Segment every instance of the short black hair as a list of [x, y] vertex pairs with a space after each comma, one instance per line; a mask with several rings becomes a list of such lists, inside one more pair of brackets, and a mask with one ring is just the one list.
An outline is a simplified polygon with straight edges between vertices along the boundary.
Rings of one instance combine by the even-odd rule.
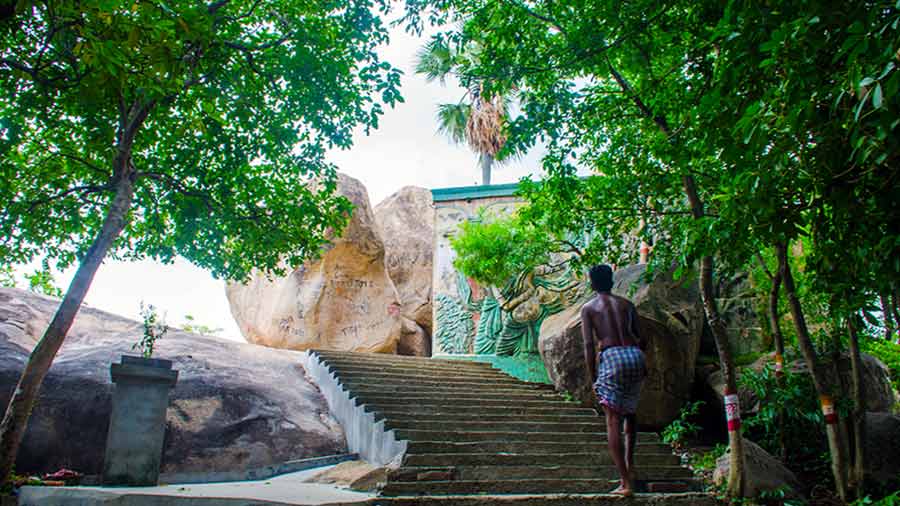
[[607, 292], [611, 291], [613, 284], [613, 269], [608, 265], [605, 264], [593, 266], [589, 272], [590, 280], [592, 289], [597, 292]]

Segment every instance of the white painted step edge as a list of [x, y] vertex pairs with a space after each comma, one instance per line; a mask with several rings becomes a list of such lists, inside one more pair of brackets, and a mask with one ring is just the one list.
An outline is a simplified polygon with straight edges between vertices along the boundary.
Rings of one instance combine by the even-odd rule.
[[373, 413], [366, 412], [363, 405], [357, 406], [350, 396], [349, 392], [344, 390], [337, 378], [320, 360], [315, 354], [307, 351], [301, 354], [301, 362], [311, 379], [319, 386], [332, 414], [344, 429], [349, 452], [358, 454], [362, 459], [375, 466], [384, 466], [395, 460], [399, 461], [407, 451], [408, 441], [399, 439], [393, 430], [386, 430], [384, 420], [376, 422]]

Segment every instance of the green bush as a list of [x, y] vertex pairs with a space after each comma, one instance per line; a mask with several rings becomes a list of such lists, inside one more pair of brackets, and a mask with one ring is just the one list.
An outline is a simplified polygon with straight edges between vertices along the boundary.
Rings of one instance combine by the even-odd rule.
[[696, 435], [700, 429], [700, 425], [692, 421], [697, 415], [701, 407], [704, 403], [701, 401], [686, 403], [680, 411], [679, 416], [664, 429], [662, 434], [664, 442], [677, 447], [682, 446], [688, 438]]
[[454, 265], [459, 271], [481, 283], [500, 287], [523, 272], [529, 271], [535, 267], [549, 262], [552, 248], [547, 232], [522, 222], [517, 215], [495, 217], [482, 210], [476, 220], [464, 222], [460, 225], [458, 234], [451, 239], [451, 246], [457, 254]]
[[786, 372], [780, 384], [771, 367], [767, 365], [762, 371], [758, 372], [748, 369], [743, 370], [739, 382], [741, 388], [751, 391], [759, 401], [759, 410], [744, 420], [745, 437], [755, 442], [772, 455], [780, 456], [783, 440], [786, 453], [783, 463], [797, 473], [820, 475], [825, 479], [829, 478], [827, 454], [828, 450], [823, 419], [820, 409], [817, 395], [809, 375]]
[[890, 495], [878, 500], [872, 499], [871, 497], [867, 496], [852, 503], [852, 506], [900, 506], [900, 491], [895, 491]]
[[691, 468], [697, 471], [710, 471], [716, 468], [718, 458], [725, 454], [728, 448], [726, 444], [717, 444], [712, 450], [705, 452], [692, 455], [690, 461]]

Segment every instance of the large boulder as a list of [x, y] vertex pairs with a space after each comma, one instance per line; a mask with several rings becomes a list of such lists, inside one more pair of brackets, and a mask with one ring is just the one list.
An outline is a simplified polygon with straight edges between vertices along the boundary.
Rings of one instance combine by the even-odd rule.
[[[638, 412], [638, 420], [641, 425], [660, 428], [672, 421], [685, 401], [689, 399], [694, 377], [694, 369], [702, 335], [704, 316], [695, 283], [687, 279], [676, 281], [669, 275], [661, 274], [649, 283], [642, 280], [646, 265], [631, 265], [615, 272], [613, 293], [629, 298], [636, 306], [639, 318], [639, 328], [643, 338], [649, 342], [646, 352], [649, 374], [643, 386]], [[584, 371], [584, 358], [581, 333], [580, 304], [575, 304], [566, 310], [545, 320], [541, 329], [539, 349], [549, 376], [558, 391], [568, 392], [586, 402], [592, 402], [592, 392]]]
[[[171, 330], [157, 344], [156, 356], [172, 360], [180, 378], [170, 396], [163, 460], [163, 472], [229, 471], [260, 467], [291, 460], [347, 452], [344, 435], [317, 387], [307, 379], [296, 353]], [[118, 362], [121, 354], [133, 354], [131, 347], [142, 335], [141, 323], [83, 306], [44, 382], [18, 455], [16, 469], [27, 473], [52, 472], [66, 466], [88, 474], [98, 474], [102, 468], [111, 403], [110, 363]], [[29, 355], [60, 302], [16, 289], [0, 289], [0, 404], [6, 405]]]
[[396, 309], [401, 302], [385, 267], [385, 247], [370, 206], [366, 188], [357, 180], [340, 174], [337, 191], [351, 201], [355, 207], [350, 222], [340, 237], [333, 238], [331, 244], [320, 257], [289, 270], [286, 276], [272, 279], [258, 272], [245, 284], [227, 284], [226, 291], [232, 313], [245, 339], [252, 343], [273, 347], [297, 350], [318, 349], [396, 353], [403, 323]]
[[[725, 324], [725, 329], [731, 349], [733, 355], [737, 356], [761, 352], [771, 348], [772, 339], [769, 333], [763, 331], [758, 310], [768, 302], [766, 296], [760, 297], [758, 288], [752, 285], [750, 277], [745, 271], [732, 276], [718, 276], [718, 285], [716, 289], [716, 300], [720, 315]], [[711, 350], [715, 350], [715, 343], [707, 325], [707, 331], [704, 336], [706, 343], [705, 347]]]
[[388, 273], [399, 293], [401, 304], [401, 314], [417, 323], [430, 335], [432, 331], [432, 288], [433, 266], [434, 222], [433, 202], [431, 192], [423, 188], [407, 186], [389, 197], [375, 207], [374, 214], [385, 242], [386, 262]]
[[900, 416], [889, 413], [879, 413], [867, 412], [866, 417], [866, 449], [865, 453], [866, 465], [866, 478], [885, 485], [900, 486], [900, 473], [898, 473], [898, 462], [900, 462]]
[[[875, 412], [891, 412], [896, 404], [896, 396], [892, 386], [889, 368], [877, 358], [862, 352], [864, 396], [867, 410]], [[707, 376], [705, 380], [708, 388], [707, 400], [712, 400], [719, 412], [724, 414], [724, 376], [719, 369]], [[840, 383], [844, 387], [842, 397], [849, 398], [852, 384], [852, 371], [849, 357], [845, 353], [839, 359]], [[738, 391], [742, 412], [746, 414], [755, 413], [759, 401], [751, 392], [739, 387]], [[767, 364], [774, 365], [774, 352], [763, 355], [752, 364], [737, 371], [739, 379], [743, 370], [750, 369], [760, 373]], [[804, 360], [799, 359], [787, 361], [786, 369], [799, 374], [808, 374], [808, 369]], [[834, 377], [831, 357], [822, 356], [826, 382], [832, 382]]]
[[[785, 493], [787, 497], [797, 497], [802, 487], [796, 475], [777, 459], [756, 444], [744, 438], [743, 442], [745, 455], [745, 480], [744, 497], [759, 497], [762, 493], [780, 491]], [[718, 459], [713, 478], [715, 483], [720, 486], [726, 484], [730, 469], [730, 454], [728, 452]]]

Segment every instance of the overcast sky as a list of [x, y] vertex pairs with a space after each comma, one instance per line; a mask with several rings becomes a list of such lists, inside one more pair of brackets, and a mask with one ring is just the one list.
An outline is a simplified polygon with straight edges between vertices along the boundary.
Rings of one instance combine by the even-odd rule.
[[[405, 185], [414, 185], [430, 189], [477, 184], [481, 178], [475, 155], [464, 146], [451, 144], [436, 132], [436, 103], [458, 101], [462, 96], [463, 90], [449, 84], [444, 88], [438, 83], [429, 83], [413, 73], [414, 56], [424, 41], [395, 28], [391, 33], [391, 43], [381, 50], [382, 57], [403, 70], [402, 92], [405, 102], [386, 112], [380, 122], [380, 128], [369, 136], [358, 135], [352, 150], [333, 153], [332, 160], [341, 171], [362, 181], [368, 189], [371, 202], [375, 205]], [[224, 329], [219, 335], [226, 338], [243, 340], [231, 315], [224, 292], [224, 283], [184, 260], [167, 265], [150, 262], [118, 262], [109, 260], [99, 269], [85, 302], [93, 307], [137, 319], [141, 300], [154, 305], [167, 315], [169, 325], [181, 325], [186, 314], [193, 315], [198, 323]], [[539, 153], [530, 153], [523, 158], [495, 168], [492, 183], [514, 182], [526, 175], [539, 173]], [[72, 271], [57, 276], [57, 284], [63, 288], [68, 286]]]

